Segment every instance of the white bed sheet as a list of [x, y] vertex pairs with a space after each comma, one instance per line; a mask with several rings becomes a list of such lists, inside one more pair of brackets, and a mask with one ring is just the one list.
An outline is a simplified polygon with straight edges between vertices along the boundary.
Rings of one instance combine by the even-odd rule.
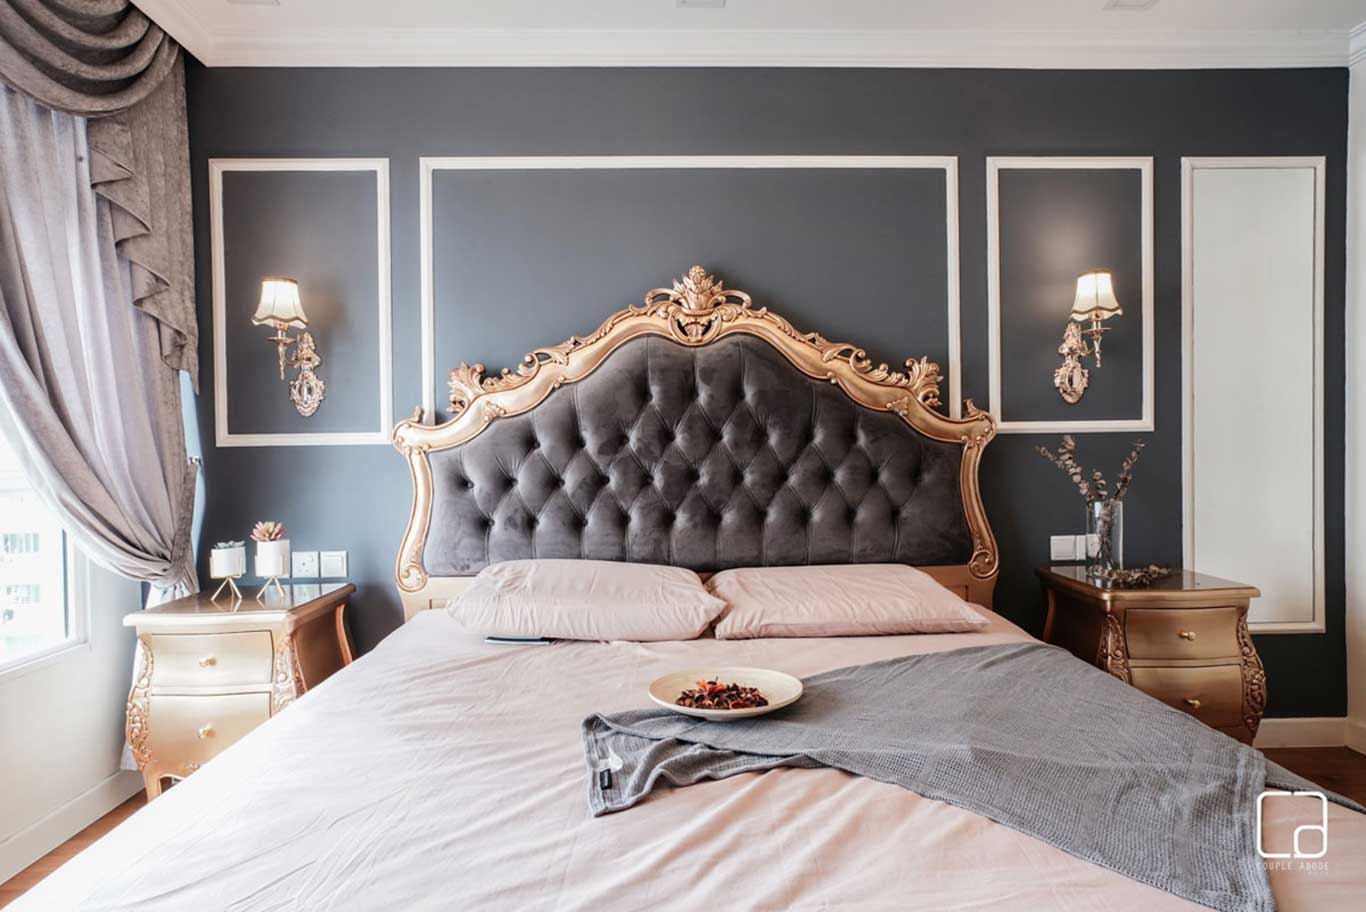
[[[578, 725], [586, 714], [647, 705], [646, 684], [667, 671], [696, 664], [758, 665], [802, 675], [898, 655], [1028, 639], [1025, 633], [996, 615], [982, 632], [945, 635], [495, 647], [467, 634], [442, 612], [427, 612], [135, 815], [13, 904], [13, 912], [67, 910], [343, 910], [492, 909], [1057, 910], [1061, 912], [1159, 912], [1200, 907], [1086, 862], [979, 816], [889, 785], [831, 770], [776, 770], [659, 792], [631, 811], [590, 819]], [[1366, 880], [1366, 818], [1332, 806], [1327, 870], [1274, 870], [1271, 881], [1282, 911], [1360, 908]], [[1294, 810], [1288, 802], [1271, 819], [1283, 826]]]

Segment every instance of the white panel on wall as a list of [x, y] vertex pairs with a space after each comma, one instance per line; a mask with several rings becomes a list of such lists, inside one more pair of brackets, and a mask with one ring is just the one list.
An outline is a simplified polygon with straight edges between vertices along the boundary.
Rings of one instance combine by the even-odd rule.
[[[393, 428], [390, 275], [389, 190], [389, 162], [387, 158], [275, 158], [245, 159], [215, 158], [209, 160], [210, 247], [212, 276], [215, 443], [217, 447], [245, 447], [323, 445], [389, 445]], [[377, 285], [375, 334], [379, 369], [374, 385], [379, 402], [379, 424], [375, 430], [328, 432], [273, 433], [237, 433], [230, 430], [228, 415], [230, 406], [226, 334], [228, 330], [223, 185], [224, 173], [233, 172], [374, 172], [376, 187], [376, 267]], [[249, 331], [245, 314], [239, 314], [233, 326], [239, 331]], [[344, 370], [345, 364], [328, 363], [321, 371], [325, 382], [327, 370]], [[250, 408], [250, 402], [238, 406]]]
[[436, 297], [433, 243], [433, 181], [435, 172], [451, 170], [482, 171], [518, 170], [755, 169], [929, 169], [943, 170], [945, 190], [946, 283], [947, 335], [946, 393], [943, 398], [946, 411], [953, 418], [961, 417], [962, 404], [959, 302], [958, 171], [956, 156], [908, 156], [844, 155], [822, 156], [780, 155], [776, 156], [665, 156], [423, 157], [420, 161], [421, 170], [419, 191], [423, 402], [421, 410], [428, 424], [437, 421]]
[[1183, 159], [1183, 252], [1185, 563], [1190, 568], [1256, 585], [1263, 595], [1252, 603], [1249, 620], [1258, 632], [1323, 631], [1322, 364], [1323, 159], [1319, 158]]
[[[1128, 157], [990, 156], [986, 161], [989, 409], [1000, 433], [1027, 434], [1150, 431], [1155, 430], [1154, 330], [1154, 218], [1153, 159], [1149, 156]], [[1002, 338], [1002, 315], [1001, 172], [1020, 169], [1074, 171], [1135, 171], [1139, 181], [1139, 210], [1130, 214], [1137, 222], [1139, 237], [1138, 255], [1141, 291], [1137, 310], [1141, 324], [1141, 399], [1137, 416], [1110, 418], [1024, 419], [1005, 413], [1002, 353], [1011, 347]], [[1060, 340], [1071, 299], [1070, 286], [1059, 296], [1057, 331]], [[1092, 268], [1109, 268], [1105, 262], [1079, 264], [1068, 280]], [[1092, 369], [1092, 384], [1106, 383], [1105, 375]], [[1040, 381], [1045, 388], [1051, 386], [1048, 374], [1041, 374]], [[1130, 320], [1136, 310], [1129, 304]], [[1050, 361], [1050, 370], [1061, 361]], [[1049, 388], [1049, 399], [1057, 395]]]

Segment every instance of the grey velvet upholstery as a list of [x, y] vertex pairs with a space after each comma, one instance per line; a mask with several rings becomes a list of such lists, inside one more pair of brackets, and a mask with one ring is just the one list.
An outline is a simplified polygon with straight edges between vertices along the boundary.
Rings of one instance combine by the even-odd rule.
[[860, 407], [835, 386], [808, 378], [762, 339], [737, 335], [694, 349], [649, 335], [624, 344], [582, 382], [562, 386], [529, 413], [497, 420], [478, 436], [461, 445], [430, 454], [435, 499], [424, 559], [431, 576], [470, 575], [492, 562], [524, 558], [577, 558], [671, 564], [707, 571], [739, 566], [890, 562], [923, 565], [967, 563], [972, 544], [959, 489], [962, 445], [925, 438], [894, 414]]

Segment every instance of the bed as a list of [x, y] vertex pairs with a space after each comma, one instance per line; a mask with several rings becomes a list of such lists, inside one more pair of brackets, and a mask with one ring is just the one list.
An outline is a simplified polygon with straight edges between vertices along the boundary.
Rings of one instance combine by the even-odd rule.
[[[978, 490], [977, 467], [994, 425], [970, 404], [961, 420], [938, 413], [938, 369], [921, 359], [893, 372], [854, 347], [805, 333], [694, 267], [683, 279], [608, 319], [596, 333], [531, 353], [517, 371], [486, 378], [478, 365], [452, 372], [452, 420], [429, 426], [417, 414], [397, 428], [394, 441], [413, 472], [414, 498], [395, 573], [409, 621], [383, 642], [125, 822], [13, 905], [16, 910], [211, 909], [943, 909], [1170, 910], [1199, 908], [971, 813], [891, 785], [829, 769], [778, 769], [662, 791], [626, 813], [589, 817], [579, 725], [587, 714], [639, 707], [650, 679], [696, 664], [762, 666], [801, 676], [893, 657], [1031, 639], [990, 609], [998, 556]], [[730, 567], [894, 562], [919, 566], [986, 613], [990, 624], [975, 633], [900, 636], [489, 645], [438, 609], [487, 564], [531, 556], [675, 564], [708, 573]], [[1356, 863], [1366, 849], [1364, 818], [1332, 805], [1328, 864], [1279, 866], [1269, 874], [1280, 909], [1351, 908], [1366, 882]], [[1299, 822], [1290, 806], [1272, 806], [1268, 819], [1278, 826]]]

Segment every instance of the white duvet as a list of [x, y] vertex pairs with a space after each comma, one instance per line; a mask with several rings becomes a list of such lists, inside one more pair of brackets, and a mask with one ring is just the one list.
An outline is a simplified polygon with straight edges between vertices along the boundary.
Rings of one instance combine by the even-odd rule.
[[[585, 714], [647, 705], [646, 686], [655, 676], [692, 665], [762, 665], [801, 675], [898, 655], [1025, 639], [1026, 634], [994, 614], [983, 632], [916, 636], [641, 643], [571, 643], [513, 648], [484, 645], [440, 612], [427, 612], [131, 818], [9, 907], [14, 912], [69, 910], [387, 910], [452, 909], [614, 910], [655, 909], [931, 910], [1010, 909], [1070, 912], [1152, 912], [1199, 908], [972, 814], [889, 785], [831, 770], [782, 769], [659, 792], [629, 812], [590, 818], [579, 726]], [[1288, 911], [1361, 908], [1366, 891], [1366, 818], [1332, 805], [1329, 811], [1330, 852], [1309, 871], [1292, 861], [1270, 875], [1279, 906]], [[1295, 804], [1270, 805], [1269, 827], [1293, 828]]]

